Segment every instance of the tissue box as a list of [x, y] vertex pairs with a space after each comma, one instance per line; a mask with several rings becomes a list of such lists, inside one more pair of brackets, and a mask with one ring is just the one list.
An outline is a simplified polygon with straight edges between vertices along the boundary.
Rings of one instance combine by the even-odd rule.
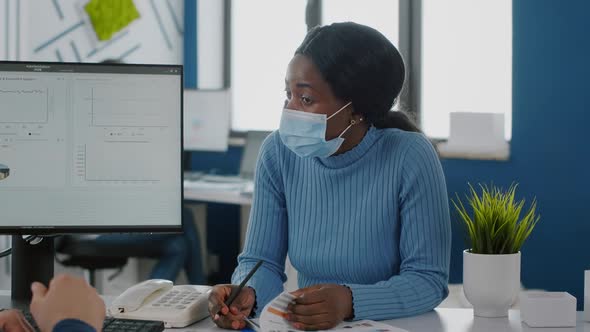
[[450, 134], [448, 139], [449, 145], [469, 145], [478, 147], [483, 146], [500, 146], [506, 143], [504, 132], [505, 126], [504, 113], [484, 113], [462, 112], [450, 112]]
[[496, 113], [451, 112], [450, 117], [450, 134], [448, 140], [437, 144], [437, 149], [442, 156], [449, 157], [461, 157], [469, 156], [474, 158], [491, 159], [505, 159], [509, 157], [509, 146], [505, 139], [504, 130], [504, 114]]
[[566, 292], [524, 292], [520, 294], [521, 316], [522, 321], [531, 327], [571, 327], [576, 326], [576, 298]]

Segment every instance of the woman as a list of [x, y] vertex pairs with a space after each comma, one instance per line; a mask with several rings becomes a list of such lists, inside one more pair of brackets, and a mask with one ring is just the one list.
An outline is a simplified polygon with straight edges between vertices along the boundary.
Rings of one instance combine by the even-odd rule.
[[229, 308], [223, 303], [236, 285], [216, 285], [210, 297], [210, 314], [219, 327], [238, 329], [245, 327], [243, 317], [255, 314], [283, 290], [285, 258], [287, 254], [298, 273], [299, 290], [293, 293], [298, 297], [289, 307], [288, 319], [295, 328], [311, 330], [331, 328], [343, 320], [358, 319], [380, 320], [419, 314], [431, 310], [446, 297], [451, 238], [447, 194], [442, 169], [433, 147], [408, 119], [399, 112], [390, 111], [402, 88], [405, 71], [403, 61], [397, 49], [381, 34], [372, 28], [349, 22], [315, 28], [309, 32], [288, 66], [286, 78], [286, 99], [279, 130], [268, 137], [261, 148], [256, 173], [256, 189], [245, 246], [232, 279], [233, 284], [240, 283], [259, 259], [265, 261]]

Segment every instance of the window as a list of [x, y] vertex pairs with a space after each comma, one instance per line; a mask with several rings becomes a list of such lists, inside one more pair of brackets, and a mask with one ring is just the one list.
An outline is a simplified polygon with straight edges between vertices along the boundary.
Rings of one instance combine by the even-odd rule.
[[322, 25], [330, 24], [334, 22], [342, 22], [349, 21], [370, 26], [374, 28], [383, 34], [398, 48], [399, 32], [399, 24], [398, 20], [399, 10], [399, 0], [366, 0], [361, 2], [357, 0], [322, 0]]
[[275, 130], [279, 127], [281, 113], [285, 98], [284, 83], [287, 66], [297, 47], [302, 42], [307, 30], [305, 20], [306, 1], [246, 0], [232, 1], [231, 18], [231, 61], [232, 117], [232, 129], [237, 131], [258, 130]]
[[[285, 95], [284, 91], [284, 80], [287, 66], [293, 55], [295, 50], [303, 40], [307, 31], [305, 15], [307, 1], [248, 0], [248, 1], [232, 1], [231, 35], [232, 43], [231, 67], [232, 109], [232, 129], [236, 131], [259, 130], [274, 130], [278, 128]], [[398, 0], [366, 0], [361, 3], [357, 0], [322, 0], [322, 24], [329, 24], [334, 22], [351, 21], [371, 26], [382, 32], [396, 45], [398, 40]], [[262, 18], [261, 13], [273, 13]]]
[[[422, 130], [431, 138], [449, 138], [450, 112], [470, 112], [503, 113], [505, 120], [505, 138], [510, 141], [512, 120], [512, 0], [483, 1], [463, 0], [339, 0], [303, 1], [249, 0], [232, 2], [231, 32], [232, 38], [231, 73], [232, 101], [232, 129], [237, 131], [256, 130], [273, 130], [278, 128], [284, 98], [283, 83], [287, 65], [306, 33], [306, 6], [309, 1], [315, 18], [320, 11], [319, 19], [323, 25], [335, 22], [352, 21], [376, 28], [392, 41], [404, 56], [407, 66], [415, 66], [413, 72], [418, 74], [406, 88], [413, 88], [411, 100], [403, 103], [403, 108], [419, 118]], [[262, 19], [261, 12], [274, 13]]]
[[449, 136], [450, 112], [472, 112], [503, 113], [505, 120], [505, 138], [509, 141], [511, 137], [512, 103], [512, 0], [481, 1], [465, 0], [422, 0], [422, 41], [420, 114], [422, 128], [426, 135], [435, 138], [445, 138]]

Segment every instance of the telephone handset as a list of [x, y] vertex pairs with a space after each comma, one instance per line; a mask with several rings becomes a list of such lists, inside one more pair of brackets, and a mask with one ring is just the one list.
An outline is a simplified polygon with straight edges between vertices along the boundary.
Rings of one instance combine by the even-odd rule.
[[208, 316], [208, 294], [212, 287], [208, 286], [192, 285], [181, 285], [173, 286], [172, 281], [161, 279], [152, 279], [140, 283], [129, 288], [113, 301], [112, 305], [109, 308], [109, 314], [116, 318], [133, 319], [156, 320], [163, 321], [166, 328], [177, 327], [185, 327]]

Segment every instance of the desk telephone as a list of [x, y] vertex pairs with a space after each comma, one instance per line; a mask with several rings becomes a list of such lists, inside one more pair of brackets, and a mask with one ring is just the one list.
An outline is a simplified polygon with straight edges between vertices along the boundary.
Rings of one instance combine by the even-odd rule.
[[173, 286], [172, 281], [161, 279], [152, 279], [140, 283], [128, 289], [115, 299], [109, 309], [109, 314], [116, 318], [133, 319], [156, 320], [163, 321], [166, 328], [179, 327], [185, 327], [208, 316], [208, 295], [212, 287], [208, 286], [190, 285], [181, 285]]

